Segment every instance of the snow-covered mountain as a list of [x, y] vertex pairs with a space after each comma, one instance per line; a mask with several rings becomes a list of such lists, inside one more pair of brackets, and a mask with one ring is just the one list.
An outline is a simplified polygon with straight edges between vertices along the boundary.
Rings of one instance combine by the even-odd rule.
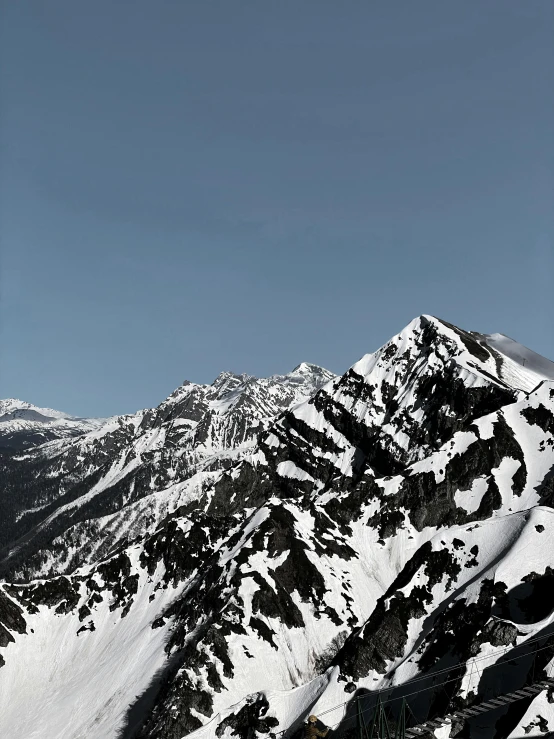
[[246, 375], [223, 373], [210, 386], [186, 382], [156, 408], [110, 419], [95, 431], [70, 440], [64, 439], [0, 460], [4, 491], [1, 501], [5, 522], [0, 535], [0, 571], [11, 578], [60, 574], [104, 555], [120, 543], [154, 530], [166, 514], [197, 494], [226, 467], [252, 449], [258, 436], [280, 412], [298, 404], [335, 376], [323, 368], [303, 363], [288, 374], [259, 379]]
[[0, 448], [21, 449], [32, 447], [54, 440], [75, 437], [99, 428], [105, 423], [107, 419], [87, 418], [77, 418], [53, 409], [38, 407], [24, 401], [13, 399], [0, 400]]
[[[527, 679], [542, 677], [554, 662], [554, 364], [505, 337], [467, 332], [430, 316], [421, 316], [373, 354], [366, 355], [340, 378], [303, 364], [289, 376], [265, 380], [223, 375], [211, 386], [184, 385], [156, 409], [119, 419], [79, 439], [55, 442], [4, 461], [11, 521], [5, 541], [3, 569], [13, 582], [0, 587], [0, 734], [17, 739], [103, 737], [164, 739], [267, 736], [293, 732], [310, 712], [322, 715], [328, 725], [342, 725], [352, 700], [362, 694], [369, 703], [379, 690], [390, 704], [406, 694], [416, 715], [440, 715], [522, 686]], [[439, 729], [435, 736], [506, 739], [554, 732], [554, 700], [545, 689], [536, 696]], [[532, 661], [529, 644], [541, 649]]]

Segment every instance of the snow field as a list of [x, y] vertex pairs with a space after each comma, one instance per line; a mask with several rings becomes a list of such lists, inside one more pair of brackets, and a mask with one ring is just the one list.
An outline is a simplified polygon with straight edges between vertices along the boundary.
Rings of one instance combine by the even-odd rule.
[[[81, 623], [76, 612], [60, 616], [47, 606], [39, 606], [39, 614], [25, 614], [29, 637], [19, 637], [4, 650], [5, 664], [2, 668], [0, 687], [0, 736], [13, 739], [113, 739], [123, 725], [128, 708], [149, 685], [155, 674], [166, 662], [164, 647], [170, 622], [160, 629], [151, 629], [152, 620], [185, 588], [158, 590], [151, 602], [150, 597], [154, 592], [155, 580], [149, 578], [144, 570], [140, 570], [139, 591], [127, 616], [121, 619], [121, 609], [110, 612], [108, 599], [96, 605], [91, 616]], [[83, 631], [77, 637], [77, 631], [91, 620], [95, 623], [95, 631]]]

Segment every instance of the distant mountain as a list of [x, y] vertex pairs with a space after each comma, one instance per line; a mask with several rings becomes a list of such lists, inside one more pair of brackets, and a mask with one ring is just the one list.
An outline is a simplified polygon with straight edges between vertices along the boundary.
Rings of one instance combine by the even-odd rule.
[[0, 448], [16, 449], [17, 450], [30, 448], [50, 441], [78, 436], [101, 427], [107, 419], [99, 419], [77, 418], [49, 408], [41, 408], [17, 399], [0, 400]]
[[[0, 735], [16, 739], [90, 737], [136, 739], [217, 739], [291, 736], [311, 712], [339, 728], [361, 695], [369, 706], [381, 690], [393, 725], [400, 698], [406, 697], [417, 717], [444, 715], [544, 678], [554, 665], [554, 364], [504, 336], [468, 332], [431, 316], [420, 316], [376, 352], [364, 356], [340, 378], [305, 364], [289, 375], [264, 380], [224, 374], [211, 386], [185, 384], [156, 409], [117, 419], [84, 436], [4, 456], [2, 512], [6, 521], [2, 567], [8, 582], [0, 587]], [[425, 736], [503, 739], [551, 735], [554, 731], [554, 696], [545, 689], [518, 702], [451, 723]]]
[[258, 379], [251, 376], [222, 372], [210, 386], [187, 381], [156, 408], [109, 419], [93, 431], [75, 438], [58, 440], [0, 461], [4, 490], [0, 503], [4, 524], [0, 532], [0, 570], [5, 576], [26, 578], [67, 572], [108, 552], [117, 545], [153, 530], [163, 518], [252, 448], [258, 437], [278, 414], [312, 395], [335, 375], [317, 366], [303, 363], [287, 374]]

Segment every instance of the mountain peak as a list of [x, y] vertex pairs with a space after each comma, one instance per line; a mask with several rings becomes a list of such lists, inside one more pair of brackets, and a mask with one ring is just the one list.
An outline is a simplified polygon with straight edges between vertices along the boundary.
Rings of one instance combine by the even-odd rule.
[[255, 377], [244, 373], [238, 374], [228, 371], [222, 371], [212, 383], [210, 387], [224, 393], [229, 392], [243, 384], [256, 379]]
[[9, 398], [0, 400], [0, 417], [10, 414], [16, 414], [20, 417], [24, 417], [25, 413], [30, 412], [37, 413], [44, 417], [49, 419], [68, 418], [73, 417], [69, 414], [49, 408], [40, 407], [25, 401], [13, 398]]
[[515, 391], [530, 392], [540, 381], [554, 377], [554, 363], [499, 334], [487, 335], [462, 329], [447, 321], [427, 314], [422, 314], [414, 319], [377, 351], [363, 356], [351, 369], [365, 377], [385, 363], [391, 368], [406, 361], [423, 361], [439, 366], [454, 362], [462, 371], [479, 378], [478, 382], [495, 382], [500, 386]]
[[79, 436], [96, 429], [103, 425], [107, 419], [90, 419], [73, 417], [66, 413], [49, 408], [40, 407], [18, 399], [11, 398], [0, 400], [0, 447], [16, 449], [20, 449], [38, 446], [51, 441]]
[[310, 363], [305, 362], [301, 362], [300, 364], [295, 367], [292, 371], [292, 373], [296, 373], [305, 374], [322, 371], [322, 368], [320, 366]]

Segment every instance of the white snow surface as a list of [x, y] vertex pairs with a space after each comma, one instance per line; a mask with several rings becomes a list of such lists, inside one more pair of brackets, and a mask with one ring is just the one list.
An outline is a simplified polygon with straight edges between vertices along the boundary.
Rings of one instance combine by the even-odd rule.
[[527, 373], [532, 373], [537, 376], [537, 380], [547, 379], [554, 380], [554, 362], [538, 354], [510, 338], [500, 333], [489, 334], [484, 336], [486, 343], [498, 352], [511, 360], [520, 367]]
[[78, 631], [83, 625], [76, 614], [61, 616], [45, 606], [39, 606], [39, 613], [25, 615], [32, 638], [9, 644], [4, 653], [6, 661], [0, 677], [0, 736], [12, 739], [80, 739], [116, 737], [129, 705], [147, 688], [153, 676], [165, 663], [164, 643], [169, 625], [153, 630], [151, 625], [157, 614], [178, 595], [182, 588], [154, 592], [154, 582], [140, 568], [139, 593], [127, 616], [122, 619], [120, 610], [110, 611], [106, 600], [93, 611], [95, 631]]
[[12, 398], [0, 400], [0, 421], [4, 415], [13, 414], [14, 418], [25, 418], [31, 410], [49, 419], [75, 418], [69, 414], [49, 408], [39, 407], [24, 401]]

